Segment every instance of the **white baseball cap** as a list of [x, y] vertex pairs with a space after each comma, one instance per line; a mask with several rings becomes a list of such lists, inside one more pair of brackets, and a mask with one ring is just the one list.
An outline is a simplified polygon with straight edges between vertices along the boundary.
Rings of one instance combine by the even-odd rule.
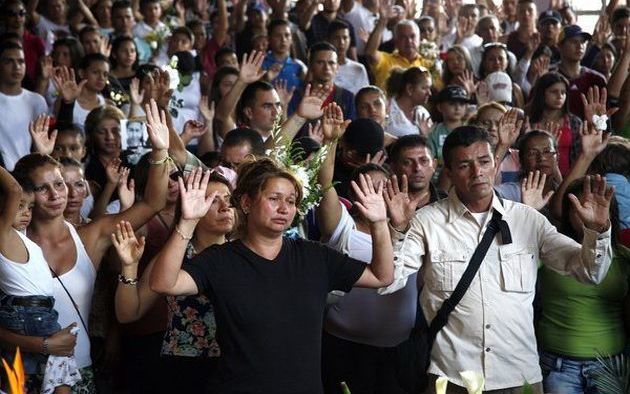
[[486, 76], [485, 81], [488, 87], [489, 95], [489, 101], [495, 101], [501, 103], [512, 103], [512, 81], [508, 74], [504, 72], [498, 71], [489, 74]]

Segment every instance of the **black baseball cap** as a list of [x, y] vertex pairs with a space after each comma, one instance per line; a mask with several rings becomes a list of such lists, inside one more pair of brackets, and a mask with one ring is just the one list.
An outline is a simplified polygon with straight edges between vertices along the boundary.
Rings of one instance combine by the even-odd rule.
[[577, 36], [581, 36], [585, 41], [589, 41], [592, 39], [592, 35], [588, 33], [583, 31], [579, 25], [568, 25], [570, 26], [565, 26], [560, 34], [559, 41], [561, 44], [564, 40], [572, 38]]
[[468, 103], [470, 102], [470, 98], [466, 90], [462, 87], [458, 85], [449, 85], [442, 89], [434, 98], [435, 102], [437, 103], [453, 101]]
[[554, 10], [548, 10], [542, 13], [541, 13], [538, 19], [538, 24], [544, 24], [545, 22], [552, 21], [562, 24], [562, 17], [558, 11]]
[[381, 125], [371, 119], [365, 118], [359, 118], [351, 122], [348, 126], [343, 136], [343, 139], [348, 148], [356, 150], [360, 154], [364, 155], [369, 154], [373, 155], [377, 152], [382, 150], [384, 146], [384, 131]]

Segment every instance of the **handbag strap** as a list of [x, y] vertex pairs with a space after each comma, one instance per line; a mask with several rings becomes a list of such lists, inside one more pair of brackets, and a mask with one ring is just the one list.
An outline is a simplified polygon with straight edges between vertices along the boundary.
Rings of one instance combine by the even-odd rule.
[[501, 213], [494, 209], [492, 216], [481, 241], [476, 248], [466, 269], [451, 296], [444, 301], [430, 325], [428, 330], [428, 334], [430, 348], [438, 332], [447, 324], [449, 315], [461, 300], [470, 286], [483, 261], [488, 250], [496, 234], [501, 231], [503, 245], [511, 243], [511, 237], [508, 225], [502, 218]]
[[54, 277], [58, 280], [65, 292], [69, 298], [74, 308], [78, 315], [83, 327], [84, 328], [87, 335], [89, 335], [89, 330], [88, 332], [87, 326], [84, 320], [77, 304], [59, 276], [53, 269], [49, 267], [50, 271], [53, 273]]

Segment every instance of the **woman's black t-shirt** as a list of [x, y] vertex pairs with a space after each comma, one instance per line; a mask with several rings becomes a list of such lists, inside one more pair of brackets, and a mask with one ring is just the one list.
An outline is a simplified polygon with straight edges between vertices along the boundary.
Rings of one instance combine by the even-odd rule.
[[254, 253], [239, 240], [211, 247], [205, 250], [189, 263], [184, 264], [183, 269], [191, 275], [198, 287], [200, 293], [206, 294], [214, 305], [217, 324], [217, 339], [221, 349], [219, 393], [322, 393], [320, 363], [322, 323], [327, 293], [333, 290], [349, 291], [364, 271], [366, 265], [319, 243], [303, 240], [291, 240], [285, 238], [280, 252], [274, 260], [268, 260]]

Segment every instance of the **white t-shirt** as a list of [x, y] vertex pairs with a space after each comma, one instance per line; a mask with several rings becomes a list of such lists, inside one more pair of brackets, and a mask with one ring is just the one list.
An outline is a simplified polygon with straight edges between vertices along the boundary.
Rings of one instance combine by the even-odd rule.
[[179, 133], [183, 132], [185, 123], [190, 120], [201, 120], [201, 114], [199, 108], [199, 103], [201, 98], [200, 77], [200, 72], [193, 72], [192, 79], [188, 86], [184, 87], [182, 91], [175, 89], [169, 105], [169, 107], [173, 116], [173, 123], [175, 128]]
[[[408, 338], [411, 330], [415, 323], [418, 292], [415, 273], [403, 289], [388, 295], [379, 295], [376, 289], [354, 288], [329, 309], [325, 322], [325, 329], [330, 334], [349, 341], [379, 347], [392, 347], [397, 345]], [[342, 216], [328, 243], [329, 246], [354, 258], [370, 264], [372, 256], [372, 244], [370, 235], [357, 230], [355, 222], [342, 203]]]
[[362, 88], [370, 85], [366, 69], [363, 64], [346, 58], [346, 63], [342, 65], [340, 64], [338, 68], [337, 74], [334, 80], [335, 85], [339, 86], [355, 94]]
[[35, 27], [38, 36], [42, 38], [44, 42], [45, 46], [45, 53], [49, 55], [52, 51], [53, 45], [56, 40], [71, 35], [71, 33], [69, 25], [60, 25], [48, 19], [41, 14], [39, 21]]
[[[362, 30], [363, 30], [369, 34], [374, 30], [379, 14], [373, 13], [361, 4], [355, 1], [351, 10], [343, 16], [352, 25], [357, 36], [356, 44], [357, 54], [360, 56], [364, 54], [365, 46], [367, 42], [359, 38]], [[382, 35], [382, 42], [386, 42], [392, 39], [392, 32], [386, 29]]]
[[6, 169], [12, 171], [17, 161], [22, 157], [30, 153], [32, 141], [28, 129], [29, 123], [42, 113], [47, 113], [48, 107], [44, 98], [39, 94], [23, 89], [21, 93], [13, 96], [0, 93], [0, 148]]
[[[459, 44], [464, 47], [470, 52], [473, 48], [481, 46], [483, 42], [482, 38], [476, 34], [465, 37], [462, 40]], [[456, 40], [456, 33], [451, 33], [453, 34], [448, 34], [442, 37], [441, 46], [442, 50], [446, 50], [454, 45]]]
[[392, 98], [389, 105], [389, 117], [385, 131], [397, 137], [401, 137], [405, 135], [414, 134], [420, 134], [420, 130], [417, 125], [422, 117], [430, 118], [430, 114], [427, 109], [420, 105], [415, 107], [413, 111], [413, 121], [409, 119], [398, 105], [396, 99]]
[[[80, 105], [78, 101], [75, 101], [73, 111], [73, 124], [80, 128], [84, 132], [84, 127], [85, 121], [88, 115], [92, 110], [88, 110], [84, 108]], [[101, 94], [97, 94], [98, 104], [97, 108], [105, 104], [105, 99]]]

